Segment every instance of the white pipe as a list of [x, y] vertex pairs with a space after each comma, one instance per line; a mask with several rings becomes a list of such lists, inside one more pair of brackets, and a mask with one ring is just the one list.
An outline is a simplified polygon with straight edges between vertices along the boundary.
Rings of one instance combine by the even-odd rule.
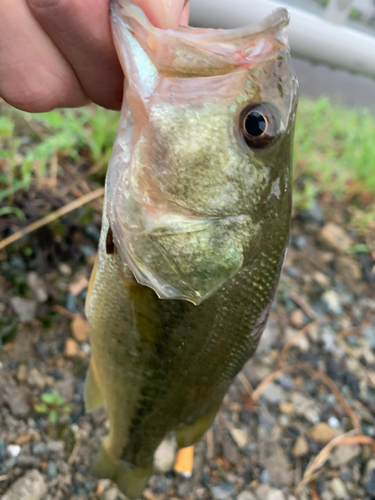
[[354, 0], [330, 0], [330, 1], [325, 10], [324, 14], [324, 18], [328, 21], [337, 24], [342, 24], [346, 21], [349, 16], [352, 4]]
[[191, 10], [191, 25], [221, 28], [232, 28], [251, 23], [258, 24], [267, 14], [280, 7], [287, 7], [291, 16], [289, 31], [290, 42], [293, 55], [299, 56], [313, 61], [375, 77], [375, 38], [359, 31], [347, 27], [333, 24], [317, 16], [279, 2], [270, 0], [190, 0]]

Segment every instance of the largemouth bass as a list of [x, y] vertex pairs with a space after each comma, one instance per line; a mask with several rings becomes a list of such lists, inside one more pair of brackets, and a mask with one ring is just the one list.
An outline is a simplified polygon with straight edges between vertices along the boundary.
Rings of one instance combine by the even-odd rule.
[[253, 354], [264, 327], [279, 277], [288, 239], [291, 208], [291, 152], [296, 106], [297, 84], [289, 53], [286, 34], [288, 11], [278, 10], [257, 27], [246, 27], [233, 30], [209, 30], [180, 27], [178, 31], [160, 30], [150, 24], [141, 9], [124, 0], [112, 2], [112, 25], [116, 47], [126, 77], [124, 101], [115, 144], [107, 175], [104, 212], [98, 258], [90, 283], [86, 309], [90, 325], [92, 357], [87, 377], [85, 399], [88, 412], [106, 403], [111, 428], [93, 468], [99, 476], [112, 478], [127, 495], [134, 498], [140, 495], [152, 470], [154, 451], [169, 432], [175, 432], [179, 448], [196, 442], [210, 425], [230, 384], [243, 365]]

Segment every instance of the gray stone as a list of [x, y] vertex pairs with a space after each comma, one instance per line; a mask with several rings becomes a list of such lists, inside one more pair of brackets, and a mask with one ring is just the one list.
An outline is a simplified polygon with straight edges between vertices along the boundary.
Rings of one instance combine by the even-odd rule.
[[256, 490], [256, 495], [259, 500], [266, 500], [268, 499], [268, 495], [272, 488], [269, 485], [265, 484], [261, 484]]
[[[185, 481], [179, 483], [177, 487], [177, 491], [178, 497], [189, 497], [189, 496], [191, 493], [191, 488], [190, 481], [186, 480], [183, 480]], [[169, 486], [171, 486], [171, 482]], [[165, 492], [168, 493], [168, 492], [169, 491]]]
[[294, 380], [290, 375], [285, 373], [286, 374], [282, 374], [278, 377], [278, 381], [283, 388], [287, 390], [292, 390], [294, 387]]
[[19, 297], [14, 297], [9, 300], [20, 322], [26, 322], [31, 320], [35, 318], [36, 310], [37, 306], [37, 302], [33, 300], [26, 299]]
[[47, 447], [50, 452], [59, 454], [63, 454], [64, 452], [64, 442], [62, 441], [58, 441], [52, 440], [47, 443]]
[[41, 500], [47, 491], [45, 481], [41, 473], [37, 470], [33, 469], [20, 478], [14, 483], [11, 486], [5, 493], [2, 497], [2, 500]]
[[274, 489], [270, 489], [272, 490], [268, 493], [267, 500], [285, 500], [285, 496], [283, 492], [280, 490]]
[[368, 493], [375, 496], [375, 458], [371, 458], [367, 464], [366, 470], [362, 483]]
[[375, 326], [367, 325], [369, 326], [364, 327], [362, 331], [363, 334], [367, 340], [370, 345], [372, 349], [375, 349]]
[[325, 311], [329, 314], [340, 315], [343, 313], [343, 309], [341, 304], [340, 301], [339, 295], [333, 290], [326, 290], [328, 291], [324, 292], [321, 298]]
[[292, 473], [290, 469], [290, 463], [286, 458], [284, 454], [282, 449], [279, 447], [274, 450], [274, 453], [265, 460], [265, 466], [270, 478], [271, 483], [276, 486], [287, 486], [291, 483], [292, 479]]
[[334, 495], [334, 497], [338, 500], [344, 500], [349, 497], [348, 496], [346, 488], [344, 484], [340, 478], [336, 477], [330, 483], [330, 488]]
[[252, 493], [248, 491], [243, 491], [237, 496], [237, 500], [256, 500], [256, 498], [253, 493]]
[[47, 301], [48, 297], [47, 289], [44, 281], [40, 278], [36, 272], [32, 272], [28, 273], [27, 278], [28, 284], [34, 295], [37, 302], [42, 303]]
[[112, 487], [104, 493], [103, 498], [103, 500], [116, 500], [119, 498], [118, 493], [118, 489], [114, 487]]
[[266, 326], [261, 337], [256, 351], [256, 355], [259, 356], [266, 355], [270, 352], [272, 345], [276, 340], [279, 333], [279, 328], [277, 323], [271, 320], [266, 324]]
[[165, 473], [173, 469], [177, 447], [175, 439], [171, 437], [164, 439], [157, 449], [154, 455], [154, 465], [155, 471], [161, 473]]
[[240, 449], [244, 448], [248, 442], [248, 438], [247, 431], [242, 429], [235, 428], [231, 428], [233, 429], [230, 429], [230, 433], [233, 439], [237, 445]]
[[62, 397], [65, 398], [66, 402], [68, 402], [72, 400], [74, 393], [76, 381], [74, 376], [70, 372], [66, 372], [64, 375], [64, 379], [59, 381], [55, 384], [55, 388]]
[[270, 476], [267, 470], [263, 470], [260, 476], [260, 482], [263, 483], [268, 484], [270, 481]]
[[51, 460], [49, 462], [48, 460], [47, 471], [47, 475], [50, 477], [55, 477], [57, 474], [57, 466], [55, 462]]
[[321, 334], [321, 340], [323, 343], [323, 347], [326, 352], [332, 352], [335, 346], [335, 333], [332, 328], [328, 325], [326, 325], [322, 327]]
[[212, 495], [215, 500], [225, 500], [229, 498], [234, 494], [235, 490], [235, 488], [233, 484], [229, 483], [218, 483], [218, 484], [210, 486], [210, 490]]
[[41, 463], [41, 459], [35, 456], [29, 455], [19, 455], [17, 458], [17, 466], [24, 468], [37, 468], [39, 467]]
[[282, 401], [284, 397], [284, 392], [281, 386], [278, 385], [273, 383], [271, 383], [263, 390], [262, 395], [268, 402], [272, 404], [277, 404], [281, 402], [279, 401]]
[[16, 387], [8, 392], [7, 399], [8, 404], [12, 413], [15, 417], [24, 418], [28, 415], [30, 411], [30, 407], [27, 401], [28, 392], [25, 388], [21, 386], [22, 387]]
[[348, 463], [355, 458], [361, 453], [361, 449], [360, 445], [343, 445], [335, 448], [331, 454], [330, 461], [333, 467], [340, 467]]
[[366, 490], [369, 495], [374, 496], [375, 496], [375, 468], [373, 468], [370, 472], [368, 481], [366, 485]]
[[292, 403], [294, 404], [296, 413], [301, 416], [305, 418], [310, 422], [314, 424], [319, 422], [319, 413], [320, 409], [317, 407], [316, 400], [315, 401], [310, 398], [308, 398], [302, 394], [298, 392], [292, 392], [291, 397]]
[[298, 235], [291, 238], [291, 242], [292, 246], [300, 250], [301, 250], [306, 247], [307, 243], [307, 236], [303, 235]]
[[42, 441], [37, 441], [32, 444], [32, 453], [35, 455], [44, 455], [48, 454], [48, 448], [46, 444]]
[[46, 384], [46, 380], [44, 376], [34, 367], [30, 371], [27, 378], [27, 382], [31, 387], [35, 387], [40, 389], [44, 388]]
[[303, 211], [300, 215], [301, 219], [306, 222], [310, 222], [322, 225], [324, 224], [324, 216], [320, 206], [318, 202], [317, 201], [313, 201], [307, 209]]

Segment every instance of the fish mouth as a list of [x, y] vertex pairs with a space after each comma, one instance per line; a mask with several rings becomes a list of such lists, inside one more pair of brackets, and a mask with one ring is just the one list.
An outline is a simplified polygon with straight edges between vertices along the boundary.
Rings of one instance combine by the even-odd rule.
[[249, 68], [260, 61], [272, 57], [283, 48], [288, 48], [286, 29], [289, 22], [289, 14], [287, 10], [282, 8], [273, 12], [257, 25], [249, 25], [233, 29], [205, 29], [186, 26], [179, 26], [178, 30], [163, 30], [152, 25], [148, 20], [141, 8], [133, 4], [128, 0], [112, 0], [111, 4], [112, 16], [112, 26], [115, 43], [119, 47], [121, 36], [119, 32], [124, 24], [130, 28], [139, 43], [161, 75], [172, 77], [182, 77], [189, 78], [221, 75], [226, 74], [236, 69]]

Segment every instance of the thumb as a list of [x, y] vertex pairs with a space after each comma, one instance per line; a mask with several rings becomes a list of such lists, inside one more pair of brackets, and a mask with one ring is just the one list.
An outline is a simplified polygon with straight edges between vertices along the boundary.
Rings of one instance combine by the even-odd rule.
[[154, 26], [164, 29], [177, 29], [182, 19], [182, 22], [186, 23], [186, 9], [184, 9], [187, 0], [133, 0], [133, 3], [141, 7], [149, 20]]

